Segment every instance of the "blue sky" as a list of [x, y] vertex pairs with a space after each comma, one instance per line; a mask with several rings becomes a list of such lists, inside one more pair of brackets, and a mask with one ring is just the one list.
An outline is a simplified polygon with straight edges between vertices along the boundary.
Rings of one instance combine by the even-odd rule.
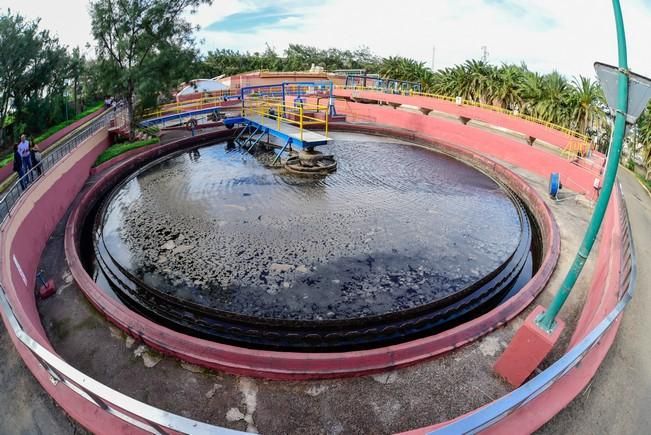
[[[547, 72], [556, 69], [569, 76], [581, 74], [593, 76], [593, 61], [617, 62], [611, 0], [301, 0], [277, 0], [273, 2], [258, 0], [214, 0], [213, 5], [203, 7], [188, 19], [203, 29], [196, 34], [204, 52], [218, 48], [228, 48], [253, 52], [264, 50], [267, 44], [281, 52], [292, 42], [326, 48], [355, 49], [365, 45], [381, 56], [401, 55], [415, 58], [430, 65], [433, 57], [437, 69], [482, 56], [482, 46], [487, 46], [490, 62], [525, 62], [533, 70]], [[0, 0], [0, 9], [10, 8], [31, 18], [42, 17], [42, 26], [58, 34], [65, 44], [82, 46], [92, 41], [87, 10], [89, 0], [65, 0], [66, 8], [51, 0]], [[651, 77], [651, 57], [649, 49], [651, 14], [651, 0], [621, 0], [627, 27], [630, 66], [637, 72]], [[74, 26], [69, 13], [76, 10]]]
[[254, 29], [258, 31], [271, 28], [291, 28], [291, 25], [286, 24], [291, 18], [301, 18], [302, 14], [280, 6], [275, 5], [273, 6], [265, 6], [251, 10], [247, 10], [229, 15], [217, 20], [203, 29], [206, 31], [216, 31], [236, 33], [246, 33]]

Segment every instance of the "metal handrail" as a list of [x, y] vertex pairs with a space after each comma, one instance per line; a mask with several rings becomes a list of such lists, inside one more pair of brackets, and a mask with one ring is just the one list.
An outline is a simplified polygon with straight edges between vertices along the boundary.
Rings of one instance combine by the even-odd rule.
[[[277, 128], [280, 129], [280, 124], [288, 124], [297, 126], [300, 131], [301, 141], [303, 137], [304, 126], [313, 125], [320, 125], [324, 126], [326, 138], [328, 134], [329, 124], [329, 119], [328, 106], [321, 106], [309, 103], [303, 102], [293, 105], [278, 103], [264, 99], [253, 99], [251, 105], [247, 105], [243, 100], [242, 115], [245, 116], [252, 114], [263, 116], [277, 121]], [[326, 114], [323, 119], [305, 114], [305, 110], [309, 112], [313, 111], [317, 112], [321, 111]], [[299, 119], [292, 119], [287, 115], [294, 115]]]
[[11, 210], [22, 194], [30, 185], [34, 181], [43, 173], [50, 169], [74, 148], [89, 137], [93, 135], [100, 129], [108, 125], [111, 120], [115, 118], [116, 112], [109, 110], [93, 120], [89, 125], [74, 133], [66, 140], [59, 145], [49, 151], [47, 155], [43, 156], [41, 161], [21, 177], [18, 178], [6, 191], [5, 195], [0, 201], [0, 224], [10, 215]]
[[78, 395], [112, 415], [134, 426], [155, 434], [167, 434], [168, 430], [188, 434], [203, 434], [228, 435], [243, 434], [243, 432], [228, 429], [200, 422], [159, 409], [139, 401], [106, 386], [76, 369], [55, 354], [45, 348], [25, 332], [15, 315], [6, 295], [5, 289], [0, 286], [0, 308], [16, 336], [39, 362], [48, 373], [51, 381], [56, 385], [60, 383], [67, 386]]
[[165, 104], [158, 107], [148, 110], [143, 113], [143, 118], [159, 117], [165, 114], [174, 113], [178, 113], [186, 110], [198, 105], [201, 106], [217, 102], [222, 103], [225, 97], [239, 96], [239, 90], [226, 89], [218, 91], [208, 92], [209, 96], [203, 96], [193, 99], [184, 100]]
[[[57, 355], [47, 350], [26, 332], [15, 314], [4, 289], [0, 284], [0, 309], [16, 337], [39, 362], [54, 384], [61, 383], [84, 399], [112, 415], [138, 428], [156, 434], [178, 433], [197, 434], [234, 435], [241, 432], [207, 424], [174, 414], [143, 403], [108, 387], [93, 379], [71, 366]], [[430, 433], [437, 434], [475, 433], [491, 426], [547, 390], [553, 383], [577, 365], [590, 349], [594, 347], [622, 313], [633, 295], [637, 271], [633, 241], [625, 204], [622, 199], [622, 214], [619, 221], [624, 224], [625, 237], [629, 242], [624, 258], [624, 273], [629, 279], [628, 288], [612, 311], [574, 347], [548, 368], [519, 388], [473, 413]], [[47, 164], [48, 169], [78, 145], [108, 123], [111, 111], [96, 120], [56, 149], [51, 155], [55, 157]], [[21, 196], [22, 190], [13, 189], [20, 183], [16, 183], [1, 201], [8, 211], [2, 216], [4, 220], [17, 200], [13, 195]], [[620, 186], [619, 192], [623, 199]]]
[[622, 239], [628, 240], [628, 246], [623, 257], [623, 273], [629, 280], [627, 288], [616, 305], [595, 328], [590, 331], [584, 338], [550, 366], [522, 386], [487, 405], [466, 416], [462, 417], [443, 427], [428, 433], [434, 435], [444, 435], [475, 434], [490, 427], [535, 398], [551, 387], [556, 381], [578, 365], [583, 358], [601, 339], [608, 331], [622, 313], [632, 298], [635, 289], [637, 270], [634, 243], [623, 195], [620, 185], [618, 189], [622, 199], [622, 214], [619, 219], [624, 222], [624, 233]]

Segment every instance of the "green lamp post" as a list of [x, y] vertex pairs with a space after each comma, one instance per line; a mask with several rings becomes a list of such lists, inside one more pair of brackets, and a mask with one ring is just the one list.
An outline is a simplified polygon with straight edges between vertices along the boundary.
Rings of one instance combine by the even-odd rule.
[[[618, 68], [599, 63], [594, 65], [607, 98], [610, 108], [615, 114], [614, 130], [601, 192], [596, 203], [595, 208], [579, 250], [558, 292], [547, 310], [538, 317], [536, 323], [539, 327], [548, 332], [553, 331], [556, 324], [555, 319], [567, 299], [583, 268], [596, 239], [606, 211], [616, 179], [619, 161], [627, 123], [634, 124], [651, 96], [651, 80], [631, 73], [628, 68], [626, 40], [621, 8], [619, 0], [612, 0], [613, 5], [617, 32], [618, 50]], [[629, 82], [634, 92], [629, 94]]]

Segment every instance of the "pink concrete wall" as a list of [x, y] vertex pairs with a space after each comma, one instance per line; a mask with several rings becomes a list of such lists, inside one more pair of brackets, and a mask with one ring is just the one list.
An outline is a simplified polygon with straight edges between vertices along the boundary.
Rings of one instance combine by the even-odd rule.
[[[17, 317], [28, 334], [46, 348], [54, 352], [43, 329], [36, 306], [34, 290], [35, 284], [35, 276], [43, 249], [48, 239], [87, 179], [90, 168], [99, 154], [109, 145], [108, 136], [105, 129], [82, 144], [43, 176], [25, 193], [4, 225], [0, 240], [0, 245], [3, 261], [0, 267], [0, 278]], [[135, 434], [141, 432], [83, 399], [61, 383], [54, 385], [50, 380], [47, 372], [14, 334], [10, 332], [10, 337], [28, 368], [43, 387], [68, 414], [84, 426], [96, 430], [100, 428], [109, 428], [116, 433]], [[8, 331], [12, 331], [6, 319], [3, 319]]]
[[[0, 278], [15, 309], [20, 309], [30, 321], [23, 325], [29, 334], [47, 342], [35, 304], [34, 293], [35, 277], [42, 252], [48, 239], [87, 179], [92, 165], [100, 153], [109, 145], [108, 137], [105, 131], [92, 137], [63, 159], [42, 177], [24, 194], [6, 223], [0, 238], [3, 262], [0, 271]], [[20, 271], [16, 263], [20, 265]]]
[[4, 181], [5, 180], [12, 175], [13, 171], [13, 162], [10, 161], [8, 164], [1, 168], [0, 169], [0, 182]]
[[271, 74], [263, 72], [261, 73], [247, 73], [236, 75], [218, 80], [233, 89], [239, 89], [243, 87], [265, 85], [273, 85], [285, 82], [314, 81], [320, 81], [329, 80], [338, 85], [344, 85], [346, 80], [345, 76], [335, 76], [334, 74], [322, 73], [312, 73], [288, 72], [284, 74], [274, 73]]
[[467, 105], [459, 106], [452, 102], [429, 97], [396, 95], [373, 91], [358, 91], [337, 89], [335, 95], [339, 97], [350, 97], [354, 95], [363, 98], [376, 99], [380, 101], [410, 105], [429, 109], [475, 120], [501, 127], [539, 139], [561, 148], [565, 147], [572, 137], [564, 133], [533, 122], [498, 112]]
[[445, 120], [394, 109], [384, 106], [340, 101], [336, 101], [336, 108], [338, 113], [346, 114], [349, 120], [360, 122], [368, 122], [375, 123], [412, 130], [429, 136], [444, 143], [451, 143], [465, 147], [488, 156], [502, 160], [547, 178], [553, 172], [559, 172], [564, 186], [579, 193], [591, 195], [593, 191], [593, 182], [595, 177], [591, 172], [553, 154], [496, 134], [468, 126]]

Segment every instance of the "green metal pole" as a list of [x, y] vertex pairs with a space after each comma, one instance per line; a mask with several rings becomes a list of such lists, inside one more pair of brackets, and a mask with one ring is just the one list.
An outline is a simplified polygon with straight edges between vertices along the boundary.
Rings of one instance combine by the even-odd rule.
[[567, 299], [583, 268], [596, 239], [604, 217], [615, 181], [626, 127], [626, 115], [628, 108], [628, 73], [626, 41], [622, 13], [619, 0], [612, 0], [617, 31], [619, 69], [617, 110], [616, 114], [614, 131], [602, 188], [591, 219], [579, 251], [558, 292], [547, 310], [537, 320], [537, 324], [543, 329], [549, 332], [553, 330], [556, 324], [555, 319]]

